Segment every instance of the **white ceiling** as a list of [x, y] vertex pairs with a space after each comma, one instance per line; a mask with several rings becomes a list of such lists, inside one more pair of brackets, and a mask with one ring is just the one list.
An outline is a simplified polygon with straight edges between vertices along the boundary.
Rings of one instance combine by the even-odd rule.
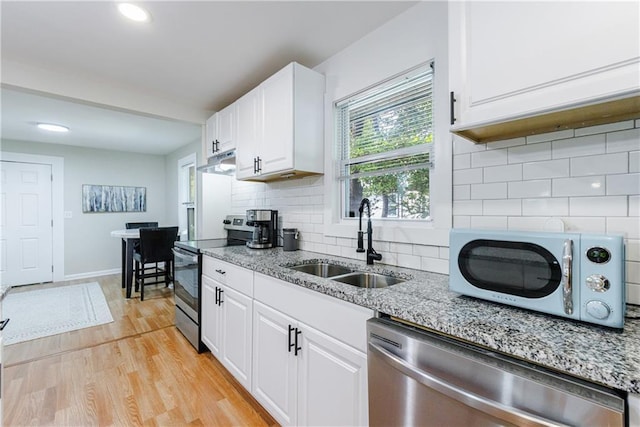
[[[2, 88], [2, 139], [24, 140], [149, 153], [166, 154], [185, 144], [200, 138], [202, 124], [209, 115], [232, 102], [292, 60], [312, 68], [415, 4], [411, 1], [157, 1], [136, 2], [151, 11], [151, 24], [133, 23], [119, 16], [114, 1], [4, 1], [0, 3], [1, 30]], [[40, 121], [54, 122], [71, 127], [68, 134], [47, 134], [32, 125]]]

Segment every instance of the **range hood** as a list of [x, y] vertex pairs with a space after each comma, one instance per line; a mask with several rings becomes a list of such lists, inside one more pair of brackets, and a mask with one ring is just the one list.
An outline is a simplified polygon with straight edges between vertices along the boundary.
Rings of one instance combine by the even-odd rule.
[[235, 162], [236, 156], [235, 148], [209, 157], [206, 165], [198, 167], [197, 170], [204, 173], [208, 173], [226, 175], [234, 175], [236, 168]]
[[451, 132], [477, 143], [484, 143], [568, 129], [572, 129], [640, 118], [640, 95], [636, 93], [631, 96], [614, 99], [596, 100], [590, 103], [571, 105], [561, 110], [549, 111], [544, 111], [534, 114], [517, 117], [502, 121], [478, 123], [451, 127]]

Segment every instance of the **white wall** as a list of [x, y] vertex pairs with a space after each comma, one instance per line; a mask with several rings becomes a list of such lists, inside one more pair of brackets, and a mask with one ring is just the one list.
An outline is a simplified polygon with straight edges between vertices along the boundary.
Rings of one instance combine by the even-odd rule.
[[562, 221], [567, 231], [620, 234], [625, 235], [627, 292], [629, 302], [640, 304], [640, 120], [636, 120], [573, 130], [569, 130], [485, 144], [475, 144], [460, 138], [455, 139], [453, 166], [454, 199], [453, 204], [454, 227], [463, 227], [526, 230], [543, 230], [546, 225], [555, 225]]
[[419, 230], [418, 235], [438, 234], [440, 243], [426, 245], [413, 242], [407, 233], [391, 233], [392, 238], [380, 237], [389, 229], [374, 222], [374, 247], [383, 257], [383, 263], [446, 273], [448, 272], [446, 239], [440, 237], [448, 233], [451, 223], [451, 138], [448, 132], [447, 7], [445, 2], [423, 2], [382, 26], [315, 68], [326, 76], [327, 84], [325, 115], [325, 176], [263, 184], [259, 183], [234, 182], [232, 188], [232, 210], [241, 215], [248, 208], [263, 208], [278, 209], [282, 220], [281, 226], [300, 229], [300, 249], [360, 259], [364, 259], [363, 255], [356, 252], [357, 219], [346, 225], [334, 226], [332, 208], [336, 204], [332, 178], [334, 159], [333, 105], [335, 101], [357, 92], [420, 64], [435, 58], [436, 139], [439, 144], [437, 152], [435, 176], [431, 190], [443, 202], [433, 208], [441, 233]]
[[[166, 221], [166, 206], [165, 157], [104, 150], [91, 149], [55, 144], [46, 144], [31, 142], [2, 140], [2, 152], [9, 152], [64, 157], [64, 211], [72, 212], [72, 218], [65, 219], [64, 236], [64, 260], [65, 278], [76, 278], [111, 272], [119, 272], [121, 264], [120, 240], [109, 236], [112, 230], [125, 228], [125, 222], [134, 221], [157, 221], [164, 225]], [[147, 188], [147, 213], [82, 213], [81, 196], [82, 184], [96, 184], [134, 186], [142, 186]]]

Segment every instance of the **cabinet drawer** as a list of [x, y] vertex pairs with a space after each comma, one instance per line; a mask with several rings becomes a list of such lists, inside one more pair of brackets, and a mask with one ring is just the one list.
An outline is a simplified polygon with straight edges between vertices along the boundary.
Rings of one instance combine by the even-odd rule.
[[374, 315], [372, 310], [353, 304], [307, 289], [256, 272], [255, 281], [254, 298], [259, 301], [276, 309], [343, 342], [347, 343], [362, 352], [366, 352], [366, 321]]
[[214, 280], [248, 296], [253, 297], [253, 271], [243, 268], [209, 256], [203, 256], [203, 274]]

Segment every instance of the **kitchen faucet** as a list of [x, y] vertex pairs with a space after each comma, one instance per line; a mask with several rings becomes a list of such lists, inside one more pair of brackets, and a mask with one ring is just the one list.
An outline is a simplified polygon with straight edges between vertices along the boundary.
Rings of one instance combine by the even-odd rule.
[[355, 251], [360, 253], [365, 252], [363, 245], [362, 216], [365, 204], [367, 208], [368, 223], [367, 221], [367, 239], [366, 262], [368, 265], [372, 265], [374, 260], [380, 261], [382, 259], [382, 255], [377, 253], [372, 246], [372, 230], [371, 213], [370, 202], [368, 198], [363, 198], [360, 204], [359, 211], [359, 229], [357, 239], [358, 248]]

